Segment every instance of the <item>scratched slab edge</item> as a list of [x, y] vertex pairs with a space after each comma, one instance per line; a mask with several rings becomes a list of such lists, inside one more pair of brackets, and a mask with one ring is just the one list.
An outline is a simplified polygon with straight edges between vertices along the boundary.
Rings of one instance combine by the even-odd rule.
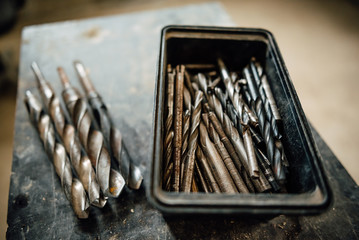
[[119, 199], [111, 199], [104, 209], [91, 208], [90, 220], [80, 221], [75, 217], [61, 189], [59, 180], [54, 172], [52, 164], [44, 152], [36, 132], [30, 123], [23, 102], [24, 89], [32, 89], [37, 94], [34, 76], [29, 67], [32, 61], [37, 61], [45, 76], [51, 83], [59, 96], [62, 88], [56, 72], [56, 66], [63, 66], [75, 86], [80, 87], [72, 65], [74, 59], [82, 60], [89, 70], [95, 86], [110, 108], [116, 122], [123, 134], [133, 159], [147, 171], [150, 163], [149, 148], [153, 101], [153, 94], [159, 46], [160, 30], [164, 25], [173, 24], [216, 25], [228, 26], [232, 24], [228, 16], [219, 3], [211, 3], [109, 17], [57, 23], [28, 27], [23, 31], [15, 128], [14, 153], [9, 198], [7, 239], [17, 238], [42, 239], [50, 238], [79, 239], [85, 238], [162, 239], [187, 238], [208, 239], [227, 239], [232, 238], [245, 239], [322, 238], [337, 238], [354, 239], [358, 237], [359, 190], [354, 182], [318, 134], [314, 130], [314, 136], [323, 158], [323, 164], [333, 190], [335, 202], [327, 212], [318, 216], [279, 216], [266, 218], [206, 217], [165, 217], [147, 202], [144, 186], [137, 192], [125, 190]]

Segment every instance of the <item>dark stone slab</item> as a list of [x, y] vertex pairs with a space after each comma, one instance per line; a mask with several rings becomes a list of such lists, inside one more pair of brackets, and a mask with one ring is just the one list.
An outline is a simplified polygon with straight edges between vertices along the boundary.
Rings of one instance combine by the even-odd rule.
[[[8, 223], [7, 238], [12, 239], [24, 238], [35, 239], [82, 239], [86, 238], [123, 239], [164, 239], [185, 238], [208, 239], [248, 238], [267, 239], [298, 238], [313, 239], [317, 238], [330, 239], [334, 238], [351, 239], [359, 238], [359, 218], [358, 187], [319, 135], [314, 130], [314, 136], [323, 159], [323, 164], [334, 194], [334, 204], [327, 212], [317, 216], [276, 216], [263, 218], [243, 217], [165, 217], [147, 202], [145, 188], [148, 183], [148, 173], [150, 161], [149, 148], [151, 137], [152, 105], [161, 27], [170, 24], [215, 25], [228, 26], [232, 24], [228, 16], [220, 5], [214, 3], [110, 17], [57, 23], [28, 27], [23, 31], [15, 128], [14, 149], [8, 208]], [[36, 132], [30, 123], [23, 102], [24, 91], [31, 88], [37, 94], [35, 80], [29, 64], [33, 61], [37, 61], [46, 78], [51, 82], [59, 97], [62, 89], [56, 70], [56, 66], [63, 66], [76, 87], [80, 86], [71, 62], [78, 58], [88, 67], [95, 86], [108, 105], [116, 123], [122, 132], [132, 157], [145, 172], [144, 186], [138, 191], [124, 190], [120, 198], [110, 200], [104, 209], [91, 208], [89, 220], [77, 220], [61, 189], [60, 182], [54, 171], [51, 161], [46, 155]]]

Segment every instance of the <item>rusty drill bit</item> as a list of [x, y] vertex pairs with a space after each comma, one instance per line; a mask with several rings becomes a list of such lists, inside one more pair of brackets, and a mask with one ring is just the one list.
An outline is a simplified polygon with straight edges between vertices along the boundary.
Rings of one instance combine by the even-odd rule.
[[[173, 122], [174, 100], [173, 98], [174, 94], [174, 83], [175, 73], [172, 69], [171, 65], [168, 65], [167, 70], [167, 105], [167, 116], [165, 124], [165, 155], [163, 167], [163, 186], [166, 190], [166, 186], [169, 181], [170, 183], [170, 178], [172, 171], [168, 171], [168, 168], [172, 157], [173, 149], [173, 140], [174, 136], [173, 127]], [[167, 179], [165, 176], [167, 172]]]
[[184, 73], [185, 67], [182, 65], [176, 67], [176, 71], [175, 92], [174, 124], [174, 146], [173, 173], [172, 188], [174, 192], [179, 192], [180, 184], [180, 167], [181, 159], [182, 137], [182, 127], [183, 103]]
[[201, 107], [202, 109], [201, 103], [203, 96], [203, 95], [202, 91], [198, 91], [195, 93], [194, 106], [193, 104], [192, 109], [191, 128], [189, 138], [188, 152], [186, 156], [184, 164], [183, 179], [181, 190], [188, 193], [191, 189], [191, 185], [193, 177], [195, 157], [195, 153], [197, 146], [197, 141], [199, 133], [198, 127], [201, 119]]
[[94, 117], [103, 135], [105, 143], [107, 143], [109, 147], [110, 152], [118, 162], [120, 171], [122, 176], [125, 180], [129, 188], [135, 189], [139, 189], [142, 182], [143, 178], [140, 168], [134, 164], [129, 154], [125, 144], [122, 138], [122, 135], [119, 129], [115, 127], [115, 125], [106, 106], [101, 97], [95, 89], [85, 70], [84, 66], [79, 61], [75, 61], [74, 65], [79, 77], [80, 82], [86, 94], [87, 99], [91, 108], [94, 113]]
[[55, 93], [49, 82], [46, 81], [36, 63], [34, 61], [32, 68], [36, 76], [38, 85], [42, 96], [42, 98], [53, 122], [56, 130], [60, 138], [63, 142], [67, 153], [72, 164], [89, 197], [90, 203], [98, 207], [103, 207], [106, 203], [106, 199], [100, 197], [100, 188], [90, 161], [88, 157], [81, 152], [81, 145], [76, 135], [74, 127], [66, 121], [65, 114]]
[[196, 151], [196, 156], [198, 161], [198, 165], [199, 165], [203, 172], [204, 177], [207, 182], [207, 184], [210, 188], [212, 193], [220, 193], [221, 191], [216, 180], [208, 163], [208, 161], [202, 150], [202, 148], [198, 144]]
[[258, 178], [259, 176], [259, 168], [256, 157], [254, 148], [251, 134], [249, 125], [248, 124], [249, 118], [246, 112], [244, 112], [242, 122], [241, 121], [242, 127], [242, 131], [243, 139], [246, 151], [248, 162], [250, 172], [250, 176], [253, 178]]
[[219, 153], [229, 172], [237, 188], [240, 193], [249, 193], [249, 192], [243, 180], [235, 166], [228, 152], [220, 138], [218, 134], [211, 123], [209, 125], [208, 132], [210, 137]]
[[187, 154], [187, 150], [189, 138], [190, 129], [191, 117], [191, 111], [187, 109], [183, 116], [183, 120], [182, 139], [182, 144], [181, 163], [181, 167], [180, 182], [180, 186], [182, 185], [184, 174], [185, 163]]
[[265, 110], [267, 120], [270, 122], [274, 137], [278, 139], [282, 138], [281, 137], [279, 133], [279, 132], [276, 120], [270, 104], [269, 99], [266, 95], [262, 82], [261, 82], [259, 74], [253, 60], [251, 60], [250, 65], [254, 78], [254, 83], [259, 93], [260, 99], [262, 100]]
[[72, 87], [64, 73], [60, 71], [60, 76], [64, 89], [62, 94], [66, 106], [78, 131], [80, 141], [88, 155], [92, 164], [96, 170], [96, 175], [101, 189], [106, 197], [118, 197], [122, 190], [125, 184], [125, 180], [120, 173], [111, 167], [111, 158], [110, 153], [105, 144], [105, 140], [103, 134], [95, 129], [94, 124], [85, 101], [76, 89]]
[[44, 112], [40, 103], [30, 91], [26, 91], [25, 96], [25, 104], [31, 120], [33, 124], [37, 129], [45, 149], [49, 156], [52, 157], [54, 167], [61, 181], [61, 185], [65, 193], [66, 197], [70, 202], [77, 217], [81, 219], [85, 219], [88, 218], [89, 212], [89, 203], [84, 189], [82, 183], [73, 177], [69, 160], [67, 157], [64, 146], [57, 141], [55, 137], [55, 130], [49, 116]]
[[232, 179], [218, 152], [209, 137], [208, 134], [206, 127], [203, 123], [200, 123], [200, 140], [203, 151], [205, 154], [211, 167], [214, 176], [222, 192], [229, 193], [236, 193], [237, 191]]

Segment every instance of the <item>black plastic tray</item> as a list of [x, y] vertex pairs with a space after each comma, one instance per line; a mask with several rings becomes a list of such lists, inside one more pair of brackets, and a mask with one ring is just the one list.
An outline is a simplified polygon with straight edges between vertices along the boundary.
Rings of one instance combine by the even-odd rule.
[[[167, 26], [162, 31], [157, 83], [156, 83], [153, 125], [152, 166], [150, 178], [150, 188], [148, 193], [150, 201], [158, 208], [167, 213], [188, 213], [195, 214], [199, 213], [222, 214], [311, 214], [318, 213], [324, 210], [330, 205], [332, 197], [321, 165], [321, 158], [314, 141], [307, 121], [273, 35], [268, 31], [261, 29], [184, 26]], [[162, 189], [160, 181], [164, 147], [163, 147], [165, 115], [164, 111], [166, 80], [166, 67], [168, 63], [174, 66], [178, 64], [215, 64], [218, 57], [221, 57], [231, 70], [241, 70], [253, 56], [260, 61], [265, 70], [283, 121], [283, 143], [288, 160], [290, 164], [287, 194], [270, 194], [266, 193], [258, 194], [208, 194], [202, 193], [190, 194], [167, 192]]]

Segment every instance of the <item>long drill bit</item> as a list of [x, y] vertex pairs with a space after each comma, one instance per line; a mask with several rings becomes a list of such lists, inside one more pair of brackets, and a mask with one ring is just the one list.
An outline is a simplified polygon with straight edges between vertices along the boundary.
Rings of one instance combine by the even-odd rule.
[[228, 152], [220, 138], [218, 134], [211, 123], [209, 125], [208, 131], [209, 135], [225, 164], [237, 188], [240, 193], [249, 193], [248, 189], [245, 184], [243, 180], [235, 166]]
[[198, 127], [201, 119], [201, 108], [202, 108], [201, 104], [203, 96], [203, 94], [200, 90], [195, 93], [194, 105], [192, 107], [192, 111], [191, 126], [189, 138], [188, 152], [185, 159], [184, 166], [183, 177], [183, 181], [181, 186], [181, 190], [188, 193], [191, 189], [191, 185], [193, 177], [195, 157], [195, 153], [197, 146], [197, 141], [199, 133]]
[[203, 151], [205, 154], [207, 158], [213, 172], [213, 174], [222, 192], [229, 193], [236, 193], [237, 191], [232, 179], [219, 154], [214, 145], [211, 141], [208, 134], [206, 127], [203, 123], [200, 123], [200, 140]]
[[181, 163], [180, 185], [180, 189], [183, 181], [185, 164], [188, 148], [187, 150], [188, 145], [190, 129], [191, 119], [191, 111], [187, 109], [183, 115], [183, 120], [182, 139], [183, 139], [182, 144]]
[[40, 92], [45, 106], [54, 124], [56, 130], [63, 143], [70, 160], [79, 178], [88, 194], [90, 203], [98, 207], [103, 207], [106, 203], [106, 199], [100, 197], [100, 189], [94, 170], [88, 157], [81, 152], [81, 145], [76, 135], [75, 128], [67, 122], [64, 112], [56, 95], [49, 82], [46, 81], [41, 72], [37, 64], [34, 61], [32, 68], [35, 74]]
[[82, 183], [72, 176], [70, 162], [66, 154], [65, 149], [62, 144], [57, 141], [55, 137], [55, 130], [49, 116], [44, 112], [40, 103], [30, 91], [26, 91], [25, 96], [25, 104], [31, 120], [33, 124], [37, 129], [45, 149], [49, 156], [52, 157], [53, 163], [57, 174], [61, 181], [61, 185], [65, 193], [66, 197], [70, 202], [77, 217], [81, 219], [85, 219], [88, 218], [89, 212], [89, 203]]
[[215, 178], [210, 167], [207, 159], [203, 152], [201, 147], [198, 144], [196, 151], [196, 155], [198, 162], [199, 167], [202, 169], [205, 180], [206, 179], [208, 187], [209, 185], [211, 189], [211, 192], [216, 193], [220, 193], [221, 191]]
[[[274, 116], [275, 116], [272, 109], [269, 99], [266, 95], [265, 91], [256, 66], [253, 60], [251, 60], [250, 64], [251, 70], [253, 74], [254, 80], [254, 84], [252, 79], [251, 81], [253, 85], [255, 84], [256, 89], [258, 92], [261, 100], [262, 100], [265, 110], [267, 120], [270, 122], [272, 129], [274, 137], [278, 138], [279, 140], [281, 136], [280, 136], [276, 120]], [[271, 97], [273, 97], [272, 94]]]
[[211, 192], [211, 190], [204, 176], [204, 175], [200, 169], [198, 165], [197, 161], [195, 161], [195, 174], [197, 177], [201, 187], [204, 192], [207, 193]]
[[182, 131], [183, 99], [184, 76], [185, 67], [182, 65], [176, 67], [175, 93], [174, 124], [174, 146], [173, 169], [173, 173], [172, 188], [174, 192], [179, 192], [180, 184], [180, 168], [181, 158], [182, 136]]
[[[173, 122], [174, 100], [173, 98], [174, 94], [174, 85], [175, 71], [173, 71], [171, 66], [170, 63], [167, 67], [167, 97], [166, 102], [167, 112], [167, 116], [165, 124], [165, 155], [163, 167], [163, 188], [166, 189], [166, 187], [170, 181], [170, 177], [172, 173], [172, 169], [171, 167], [171, 171], [168, 170], [172, 156], [173, 150], [173, 137], [174, 139]], [[166, 172], [168, 177], [166, 177], [165, 178]]]
[[92, 164], [96, 170], [96, 175], [101, 189], [106, 197], [118, 197], [122, 190], [125, 184], [125, 180], [120, 173], [111, 167], [111, 156], [105, 144], [105, 140], [103, 134], [95, 129], [93, 121], [91, 117], [86, 103], [78, 91], [72, 86], [63, 72], [59, 75], [64, 88], [62, 95], [66, 106], [78, 131], [80, 141], [88, 155]]
[[124, 141], [123, 142], [121, 131], [117, 128], [116, 128], [114, 123], [106, 106], [98, 92], [95, 89], [85, 70], [84, 66], [77, 60], [74, 65], [79, 77], [82, 86], [86, 94], [86, 96], [94, 114], [95, 119], [104, 137], [106, 142], [109, 144], [110, 150], [116, 160], [117, 160], [121, 174], [124, 178], [128, 186], [133, 189], [139, 189], [142, 182], [143, 178], [141, 171], [138, 166], [135, 165], [130, 157]]

